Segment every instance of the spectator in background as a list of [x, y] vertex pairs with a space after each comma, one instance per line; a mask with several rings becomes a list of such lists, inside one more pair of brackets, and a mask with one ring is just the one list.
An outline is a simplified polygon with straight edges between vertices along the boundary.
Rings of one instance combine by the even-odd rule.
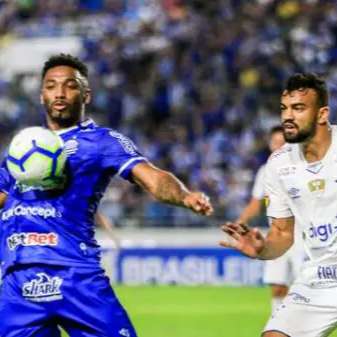
[[[186, 168], [178, 168], [181, 172], [193, 166], [193, 179], [188, 182], [197, 186], [216, 184], [219, 178], [235, 187], [234, 195], [225, 186], [214, 190], [214, 200], [218, 214], [237, 217], [247, 196], [254, 171], [265, 159], [258, 156], [263, 146], [261, 139], [278, 120], [276, 112], [281, 84], [290, 73], [308, 68], [326, 74], [328, 84], [333, 87], [337, 73], [337, 54], [336, 50], [337, 10], [334, 1], [311, 1], [301, 0], [277, 1], [260, 0], [244, 1], [225, 0], [203, 1], [198, 0], [186, 1], [175, 0], [151, 1], [109, 0], [64, 0], [61, 6], [55, 6], [55, 1], [30, 1], [0, 2], [0, 41], [15, 41], [15, 37], [50, 37], [54, 39], [75, 35], [82, 43], [81, 57], [89, 64], [93, 74], [93, 88], [97, 94], [91, 105], [92, 116], [100, 122], [115, 127], [145, 146], [150, 157], [157, 163], [163, 162], [178, 166], [174, 143], [163, 139], [161, 127], [169, 129], [173, 135], [176, 124], [183, 129], [187, 139], [178, 150], [180, 154], [186, 153], [189, 162]], [[0, 127], [4, 123], [2, 144], [16, 128], [39, 123], [42, 117], [35, 112], [41, 110], [32, 97], [38, 96], [38, 86], [34, 89], [20, 83], [34, 84], [34, 74], [28, 73], [10, 79], [5, 92], [0, 89], [0, 101], [5, 100], [11, 104], [0, 105]], [[336, 105], [336, 90], [332, 87], [331, 106]], [[126, 193], [116, 202], [122, 204], [129, 201]], [[29, 118], [25, 122], [18, 115], [29, 111]], [[150, 200], [143, 196], [139, 202], [143, 205]], [[181, 212], [173, 211], [172, 217], [182, 217]], [[128, 210], [133, 209], [132, 215], [136, 212], [131, 199]], [[144, 207], [137, 216], [144, 215]]]

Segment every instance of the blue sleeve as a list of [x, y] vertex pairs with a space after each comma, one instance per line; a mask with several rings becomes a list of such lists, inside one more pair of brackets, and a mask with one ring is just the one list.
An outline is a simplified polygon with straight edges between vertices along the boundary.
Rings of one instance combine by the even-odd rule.
[[4, 167], [0, 167], [0, 192], [4, 192], [4, 193], [8, 194], [11, 186], [13, 182], [13, 179], [6, 168], [3, 166]]
[[100, 143], [100, 152], [102, 156], [101, 164], [104, 169], [110, 169], [116, 174], [127, 180], [131, 180], [131, 171], [134, 166], [141, 162], [147, 162], [147, 160], [138, 150], [134, 144], [129, 138], [124, 136], [121, 134], [114, 131], [108, 131], [104, 136]]

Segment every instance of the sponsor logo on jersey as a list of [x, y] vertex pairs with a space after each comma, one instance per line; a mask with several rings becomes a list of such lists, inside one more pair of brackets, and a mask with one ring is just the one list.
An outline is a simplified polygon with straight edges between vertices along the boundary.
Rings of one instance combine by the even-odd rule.
[[309, 229], [309, 237], [312, 238], [317, 238], [321, 241], [324, 242], [328, 240], [330, 236], [336, 233], [337, 231], [337, 225], [334, 225], [330, 223], [328, 224], [323, 224], [316, 226], [315, 227], [312, 223]]
[[289, 166], [281, 167], [278, 171], [279, 176], [281, 177], [293, 175], [296, 173], [296, 168], [297, 170], [296, 166], [292, 165], [293, 166]]
[[300, 197], [300, 189], [293, 187], [289, 189], [288, 190], [287, 192], [292, 199], [295, 199]]
[[318, 266], [317, 269], [317, 274], [320, 279], [332, 279], [337, 280], [337, 266], [335, 265], [331, 265], [333, 266]]
[[109, 134], [114, 138], [116, 138], [123, 148], [125, 152], [129, 153], [129, 154], [133, 155], [137, 154], [137, 152], [135, 144], [128, 138], [119, 133], [114, 131], [110, 131]]
[[323, 179], [316, 179], [311, 181], [310, 182], [309, 180], [308, 185], [310, 192], [324, 192], [325, 188], [325, 180]]
[[36, 273], [37, 278], [23, 284], [22, 289], [22, 293], [23, 297], [31, 301], [40, 302], [46, 302], [58, 300], [62, 299], [63, 297], [61, 290], [61, 286], [63, 282], [62, 278], [56, 276], [52, 277], [44, 273]]
[[61, 213], [57, 211], [54, 207], [50, 207], [44, 208], [46, 207], [32, 206], [33, 207], [27, 206], [27, 207], [19, 205], [13, 208], [11, 208], [3, 212], [2, 211], [1, 218], [4, 222], [5, 221], [14, 216], [37, 216], [41, 217], [45, 219], [49, 218], [53, 218], [60, 217]]
[[310, 298], [304, 296], [296, 292], [292, 292], [288, 294], [289, 298], [290, 296], [294, 302], [307, 303], [311, 302], [310, 301]]
[[58, 244], [58, 236], [55, 232], [46, 233], [24, 232], [22, 233], [14, 233], [10, 236], [7, 239], [7, 244], [10, 250], [14, 250], [19, 246], [57, 246]]

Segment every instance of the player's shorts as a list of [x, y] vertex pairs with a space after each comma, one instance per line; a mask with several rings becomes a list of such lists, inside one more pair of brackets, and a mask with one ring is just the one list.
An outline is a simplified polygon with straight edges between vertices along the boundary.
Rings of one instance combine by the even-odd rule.
[[109, 280], [100, 268], [96, 270], [74, 267], [61, 267], [42, 265], [25, 265], [15, 269], [4, 276], [1, 288], [0, 313], [0, 337], [60, 337], [59, 325], [72, 337], [136, 337], [136, 333], [125, 311], [119, 302], [110, 285]]
[[300, 249], [294, 246], [293, 246], [283, 255], [278, 258], [273, 260], [269, 260], [265, 262], [263, 280], [265, 284], [269, 284], [289, 286], [294, 282], [302, 268], [304, 260], [304, 252]]
[[298, 337], [324, 337], [329, 335], [337, 326], [337, 287], [329, 288], [314, 288], [301, 284], [295, 284], [290, 289], [288, 294], [280, 306], [276, 310], [264, 328], [264, 332], [269, 331], [275, 331], [283, 333], [285, 336]]

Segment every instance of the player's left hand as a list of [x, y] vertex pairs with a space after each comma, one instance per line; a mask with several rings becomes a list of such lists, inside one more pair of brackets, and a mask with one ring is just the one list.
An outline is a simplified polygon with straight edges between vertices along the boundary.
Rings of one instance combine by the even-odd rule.
[[229, 236], [220, 242], [220, 245], [224, 247], [234, 248], [240, 251], [244, 254], [250, 257], [257, 258], [264, 248], [265, 244], [265, 239], [263, 235], [258, 228], [249, 228], [246, 224], [234, 222], [235, 223], [227, 222], [220, 228]]
[[208, 216], [212, 214], [213, 212], [213, 208], [210, 202], [210, 200], [208, 196], [201, 192], [190, 192], [183, 200], [183, 202], [184, 206], [199, 214]]

